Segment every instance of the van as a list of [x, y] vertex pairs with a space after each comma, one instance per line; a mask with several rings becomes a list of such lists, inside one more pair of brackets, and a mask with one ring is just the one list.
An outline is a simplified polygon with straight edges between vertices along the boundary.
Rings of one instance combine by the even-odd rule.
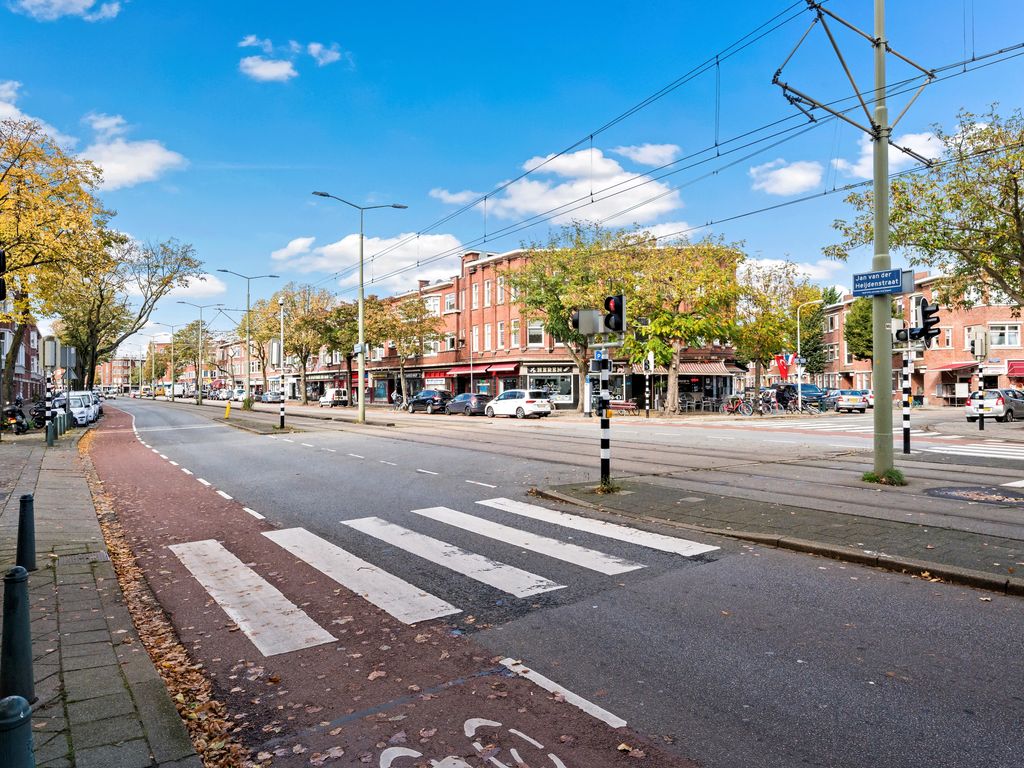
[[318, 403], [319, 407], [324, 407], [347, 406], [349, 401], [347, 389], [342, 388], [329, 388], [325, 390], [324, 395], [320, 397]]

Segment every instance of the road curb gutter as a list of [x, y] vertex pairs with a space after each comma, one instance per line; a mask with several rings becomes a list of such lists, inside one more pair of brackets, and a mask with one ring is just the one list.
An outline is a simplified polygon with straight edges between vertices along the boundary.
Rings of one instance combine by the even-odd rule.
[[932, 577], [947, 582], [1017, 596], [1024, 596], [1024, 578], [1003, 577], [981, 571], [919, 560], [881, 555], [873, 552], [781, 535], [704, 527], [646, 515], [625, 515], [620, 512], [549, 489], [532, 488], [531, 495], [625, 518], [674, 527], [684, 530], [731, 538], [824, 557], [911, 575], [919, 575], [926, 572]]

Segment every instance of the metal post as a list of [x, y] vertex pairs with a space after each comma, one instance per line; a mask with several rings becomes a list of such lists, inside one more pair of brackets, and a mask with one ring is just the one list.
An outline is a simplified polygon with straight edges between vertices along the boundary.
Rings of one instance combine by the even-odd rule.
[[45, 396], [46, 412], [46, 443], [48, 447], [52, 447], [54, 443], [53, 425], [54, 421], [53, 396], [53, 381], [52, 372], [48, 372], [46, 376], [46, 392]]
[[365, 376], [365, 339], [364, 316], [364, 210], [360, 208], [359, 268], [358, 322], [358, 340], [359, 344], [358, 367], [358, 406], [357, 423], [365, 424], [365, 393], [363, 384]]
[[16, 558], [16, 564], [23, 567], [28, 571], [37, 571], [34, 519], [34, 497], [32, 493], [21, 495], [19, 502], [19, 521], [17, 537]]
[[31, 726], [31, 705], [22, 697], [16, 695], [0, 699], [0, 764], [8, 768], [35, 768], [33, 736]]
[[979, 426], [979, 431], [984, 431], [985, 427], [985, 415], [983, 411], [979, 411], [979, 420], [978, 418]]
[[[874, 253], [872, 265], [874, 271], [891, 269], [889, 247], [889, 183], [888, 142], [891, 134], [886, 101], [886, 70], [887, 42], [885, 32], [885, 0], [874, 0], [874, 70], [875, 99], [873, 148], [874, 172], [873, 196], [874, 210]], [[874, 470], [876, 475], [883, 476], [894, 467], [892, 432], [892, 378], [891, 297], [887, 295], [873, 296], [873, 387], [875, 391], [874, 426]]]
[[203, 332], [202, 307], [199, 307], [199, 314], [198, 339], [198, 352], [197, 356], [198, 360], [197, 397], [197, 405], [202, 405], [203, 369], [203, 359], [204, 355], [203, 342]]
[[650, 402], [651, 398], [650, 377], [650, 372], [645, 370], [645, 404], [646, 418], [650, 419]]
[[903, 432], [903, 453], [908, 456], [911, 453], [910, 442], [910, 406], [911, 388], [910, 379], [911, 351], [908, 347], [903, 354], [902, 389], [903, 410], [902, 414]]
[[170, 367], [171, 389], [171, 395], [170, 400], [174, 403], [175, 395], [176, 378], [175, 374], [174, 353], [174, 327], [172, 324], [171, 328], [170, 351]]
[[24, 567], [16, 566], [5, 574], [4, 581], [2, 638], [0, 642], [0, 697], [21, 696], [31, 704], [37, 700], [34, 688], [33, 663], [28, 590], [28, 572]]
[[609, 371], [611, 364], [611, 360], [600, 360], [600, 427], [601, 431], [600, 452], [601, 478], [601, 486], [606, 487], [610, 485], [610, 463], [611, 459], [610, 442], [610, 422], [608, 417], [610, 408], [609, 403], [610, 399], [608, 387]]
[[[285, 427], [285, 404], [286, 396], [284, 372], [285, 349], [284, 344], [284, 303], [283, 298], [279, 298], [280, 318], [280, 341], [279, 362], [280, 380], [282, 399], [280, 406], [279, 427], [282, 431]], [[351, 381], [348, 385], [351, 386]]]

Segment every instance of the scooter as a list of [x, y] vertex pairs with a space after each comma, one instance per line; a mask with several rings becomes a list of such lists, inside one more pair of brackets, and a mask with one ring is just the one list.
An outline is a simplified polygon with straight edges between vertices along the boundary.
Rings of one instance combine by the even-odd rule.
[[9, 405], [3, 408], [2, 416], [3, 422], [8, 428], [13, 428], [15, 435], [21, 435], [27, 433], [30, 429], [29, 424], [21, 408], [15, 405]]
[[41, 428], [45, 426], [46, 420], [46, 406], [44, 402], [39, 402], [34, 404], [30, 410], [29, 418], [32, 426], [36, 428]]

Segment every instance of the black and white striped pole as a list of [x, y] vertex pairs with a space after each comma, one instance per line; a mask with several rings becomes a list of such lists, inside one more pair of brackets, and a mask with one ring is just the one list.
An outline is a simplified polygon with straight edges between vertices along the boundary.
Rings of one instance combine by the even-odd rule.
[[910, 440], [910, 402], [911, 392], [910, 377], [911, 351], [909, 347], [903, 350], [902, 387], [902, 415], [903, 437], [903, 453], [908, 455], [911, 453]]
[[53, 397], [53, 380], [52, 373], [47, 373], [46, 378], [46, 392], [45, 396], [46, 416], [45, 432], [46, 438], [46, 445], [52, 447], [54, 443], [54, 420]]
[[601, 438], [600, 445], [601, 487], [607, 487], [611, 484], [610, 471], [611, 454], [610, 445], [610, 422], [609, 418], [610, 402], [610, 396], [608, 387], [610, 360], [602, 359], [597, 361], [600, 373], [600, 398], [599, 396]]

